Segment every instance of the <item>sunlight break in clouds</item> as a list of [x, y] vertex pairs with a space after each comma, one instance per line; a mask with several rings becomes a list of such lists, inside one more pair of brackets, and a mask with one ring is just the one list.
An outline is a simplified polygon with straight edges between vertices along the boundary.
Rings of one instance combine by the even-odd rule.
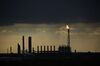
[[[8, 49], [11, 45], [13, 48], [13, 52], [16, 52], [17, 50], [17, 43], [19, 43], [22, 47], [22, 37], [24, 34], [25, 38], [25, 47], [27, 50], [28, 45], [27, 47], [28, 41], [27, 43], [28, 36], [32, 36], [32, 46], [34, 46], [36, 51], [36, 46], [39, 45], [55, 45], [56, 47], [56, 51], [59, 45], [67, 45], [67, 35], [66, 24], [28, 24], [18, 23], [20, 24], [16, 24], [7, 26], [0, 26], [0, 52], [7, 52], [7, 47]], [[82, 52], [93, 51], [93, 52], [98, 51], [96, 52], [100, 51], [100, 44], [99, 46], [100, 40], [99, 42], [100, 36], [100, 26], [96, 25], [98, 26], [92, 24], [80, 23], [76, 23], [74, 24], [69, 24], [71, 33], [71, 43], [72, 51], [76, 50], [75, 49], [80, 52], [81, 50]]]

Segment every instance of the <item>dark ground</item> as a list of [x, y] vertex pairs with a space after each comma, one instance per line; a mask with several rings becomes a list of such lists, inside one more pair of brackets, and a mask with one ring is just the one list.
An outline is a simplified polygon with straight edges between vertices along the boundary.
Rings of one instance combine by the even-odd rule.
[[63, 54], [55, 53], [40, 53], [38, 54], [0, 54], [0, 66], [26, 66], [24, 65], [29, 66], [91, 66], [91, 65], [95, 66], [99, 66], [100, 64], [100, 53], [71, 53], [65, 54], [61, 53]]

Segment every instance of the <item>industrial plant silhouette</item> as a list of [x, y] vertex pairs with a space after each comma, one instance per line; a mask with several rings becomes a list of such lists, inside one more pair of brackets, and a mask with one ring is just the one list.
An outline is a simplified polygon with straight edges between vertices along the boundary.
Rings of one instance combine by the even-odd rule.
[[[34, 47], [32, 47], [32, 38], [31, 36], [27, 37], [28, 39], [28, 50], [25, 49], [25, 39], [24, 41], [25, 37], [23, 35], [22, 38], [22, 46], [20, 46], [19, 42], [17, 45], [17, 53], [13, 53], [12, 51], [12, 47], [10, 47], [10, 53], [2, 54], [0, 54], [0, 64], [7, 65], [5, 64], [10, 65], [31, 65], [29, 66], [34, 65], [43, 65], [47, 66], [48, 63], [50, 66], [53, 65], [58, 65], [63, 66], [70, 65], [68, 66], [73, 65], [82, 65], [80, 66], [84, 65], [82, 66], [87, 65], [94, 65], [98, 64], [99, 66], [100, 62], [99, 64], [100, 58], [100, 53], [98, 52], [99, 53], [95, 52], [97, 53], [87, 52], [75, 52], [77, 51], [73, 52], [71, 51], [70, 40], [70, 27], [69, 29], [68, 25], [66, 26], [67, 30], [67, 37], [68, 37], [66, 41], [67, 41], [66, 45], [59, 46], [57, 51], [56, 49], [55, 51], [55, 46], [47, 45], [48, 46], [43, 45], [45, 46], [40, 45], [42, 46], [37, 46], [37, 50], [34, 50]], [[22, 47], [22, 51], [21, 49]]]
[[[70, 40], [70, 30], [68, 25], [66, 25], [67, 33], [68, 31], [67, 36], [68, 37], [67, 40], [68, 38], [66, 45], [62, 46], [64, 45], [60, 46], [59, 47], [57, 51], [55, 50], [55, 46], [44, 46], [40, 45], [42, 46], [37, 46], [37, 51], [34, 50], [34, 47], [32, 47], [32, 37], [30, 35], [28, 38], [28, 50], [25, 50], [25, 39], [24, 41], [25, 37], [23, 35], [22, 38], [22, 49], [21, 51], [21, 47], [19, 43], [18, 42], [17, 49], [18, 54], [26, 54], [39, 53], [60, 53], [58, 52], [63, 53], [71, 53]], [[12, 47], [10, 47], [10, 53], [12, 53]], [[33, 52], [32, 50], [33, 48]]]

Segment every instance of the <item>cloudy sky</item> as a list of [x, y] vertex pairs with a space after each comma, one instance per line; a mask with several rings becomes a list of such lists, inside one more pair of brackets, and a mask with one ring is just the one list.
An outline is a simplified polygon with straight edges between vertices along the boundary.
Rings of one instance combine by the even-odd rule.
[[12, 24], [17, 22], [32, 23], [59, 23], [63, 22], [67, 23], [69, 22], [73, 23], [74, 21], [74, 23], [79, 22], [84, 22], [88, 23], [87, 22], [91, 23], [98, 22], [100, 21], [100, 7], [99, 9], [100, 5], [99, 6], [100, 2], [97, 0], [1, 0], [0, 5], [0, 22], [1, 22], [0, 24], [3, 25], [8, 24], [6, 25]]
[[[69, 24], [71, 31], [71, 45], [73, 52], [76, 48], [77, 51], [100, 51], [100, 13], [100, 5], [98, 0], [1, 0], [0, 3], [0, 52], [7, 52], [7, 47], [8, 49], [11, 45], [13, 48], [13, 52], [16, 52], [16, 49], [17, 43], [23, 44], [21, 42], [22, 35], [25, 35], [26, 45], [27, 43], [27, 38], [30, 34], [32, 36], [33, 44], [33, 45], [36, 48], [37, 45], [55, 45], [58, 47], [59, 45], [66, 44], [67, 36], [66, 30], [65, 27], [66, 24]], [[26, 47], [27, 49], [27, 44]]]
[[[32, 44], [36, 51], [36, 47], [41, 45], [51, 45], [56, 46], [56, 51], [59, 45], [67, 45], [67, 29], [65, 27], [66, 24], [29, 24], [17, 23], [17, 24], [6, 26], [1, 26], [0, 29], [0, 52], [7, 52], [7, 47], [8, 49], [11, 45], [13, 48], [13, 52], [16, 52], [17, 50], [17, 45], [19, 42], [22, 48], [22, 37], [24, 34], [25, 38], [25, 46], [27, 50], [28, 40], [28, 36], [32, 36]], [[86, 24], [81, 23], [78, 23], [74, 24], [69, 24], [71, 33], [71, 43], [72, 51], [76, 50], [75, 49], [80, 52], [82, 51], [83, 52], [87, 52], [89, 51], [96, 52], [100, 51], [100, 26], [98, 25]]]

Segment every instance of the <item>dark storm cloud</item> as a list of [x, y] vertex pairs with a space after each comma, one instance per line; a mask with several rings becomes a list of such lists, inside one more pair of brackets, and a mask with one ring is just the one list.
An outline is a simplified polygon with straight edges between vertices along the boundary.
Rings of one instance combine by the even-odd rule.
[[19, 22], [23, 22], [28, 23], [26, 22], [33, 23], [59, 23], [64, 22], [62, 23], [70, 22], [68, 23], [85, 22], [98, 22], [100, 21], [99, 16], [100, 18], [99, 7], [100, 6], [98, 1], [96, 0], [87, 0], [89, 1], [85, 0], [4, 0], [1, 2], [0, 15], [1, 13], [0, 18], [0, 25], [7, 25]]

